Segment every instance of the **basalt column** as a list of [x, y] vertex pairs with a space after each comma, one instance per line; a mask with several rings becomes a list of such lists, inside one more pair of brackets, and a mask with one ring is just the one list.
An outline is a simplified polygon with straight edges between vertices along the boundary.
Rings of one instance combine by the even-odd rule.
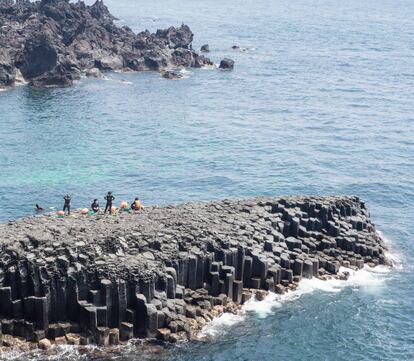
[[46, 337], [59, 343], [111, 345], [134, 337], [155, 338], [173, 342], [191, 336], [196, 330], [214, 317], [216, 308], [245, 302], [251, 295], [251, 290], [263, 290], [280, 293], [295, 288], [303, 278], [322, 277], [335, 277], [342, 267], [357, 269], [369, 265], [388, 264], [385, 254], [386, 248], [376, 231], [364, 203], [355, 197], [290, 197], [280, 198], [266, 197], [246, 200], [228, 200], [163, 207], [147, 207], [144, 211], [105, 217], [76, 215], [72, 218], [58, 218], [54, 215], [24, 219], [0, 225], [0, 313], [2, 333], [37, 341]]

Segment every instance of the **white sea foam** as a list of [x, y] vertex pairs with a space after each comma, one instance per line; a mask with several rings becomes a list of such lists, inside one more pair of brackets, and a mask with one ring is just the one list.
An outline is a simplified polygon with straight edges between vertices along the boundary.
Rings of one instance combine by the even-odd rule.
[[281, 308], [285, 303], [293, 302], [306, 294], [317, 292], [339, 293], [347, 287], [351, 287], [357, 290], [363, 290], [366, 292], [375, 292], [378, 288], [382, 286], [390, 274], [391, 268], [384, 266], [380, 266], [373, 268], [366, 266], [363, 269], [356, 271], [347, 268], [341, 267], [339, 273], [348, 272], [349, 276], [347, 280], [334, 279], [322, 280], [317, 278], [307, 279], [303, 279], [296, 290], [288, 292], [282, 295], [270, 293], [261, 302], [254, 298], [245, 303], [242, 308], [239, 315], [228, 314], [224, 314], [210, 322], [201, 332], [200, 337], [214, 338], [226, 332], [234, 325], [246, 319], [249, 314], [253, 314], [257, 317], [264, 318], [273, 313], [276, 308]]
[[214, 338], [222, 334], [227, 332], [230, 328], [238, 323], [243, 321], [245, 318], [245, 312], [242, 310], [241, 314], [236, 315], [232, 313], [224, 313], [220, 316], [216, 318], [204, 327], [199, 336], [201, 339], [206, 338]]
[[191, 74], [193, 73], [189, 70], [185, 68], [181, 68], [179, 71], [180, 73], [185, 74]]
[[[41, 360], [56, 361], [64, 359], [67, 360], [81, 360], [80, 355], [76, 346], [66, 345], [53, 346], [51, 350], [48, 351], [47, 359], [45, 356], [44, 351], [40, 350], [32, 350], [27, 352], [23, 352], [19, 350], [8, 351], [0, 354], [0, 361], [27, 360]], [[92, 346], [87, 346], [85, 347], [89, 348]]]
[[242, 310], [241, 314], [236, 315], [231, 313], [225, 313], [218, 317], [214, 319], [203, 328], [199, 335], [199, 339], [204, 339], [215, 338], [225, 333], [234, 325], [243, 321], [245, 317], [245, 312]]
[[220, 65], [214, 63], [211, 65], [206, 65], [199, 69], [200, 70], [209, 70], [218, 69], [216, 68]]
[[128, 81], [124, 79], [116, 79], [112, 77], [108, 76], [104, 76], [106, 75], [102, 76], [101, 80], [108, 81], [113, 81], [118, 82], [125, 85], [130, 85], [134, 83], [129, 81]]
[[180, 68], [178, 71], [178, 74], [179, 72], [182, 76], [182, 79], [185, 79], [190, 77], [193, 73], [193, 72], [189, 70], [184, 68]]
[[181, 68], [178, 72], [181, 74], [185, 75], [189, 75], [193, 74], [193, 72], [187, 69], [183, 68]]
[[264, 318], [271, 314], [274, 308], [282, 307], [283, 300], [282, 302], [281, 296], [274, 293], [269, 293], [263, 301], [259, 301], [255, 298], [253, 298], [247, 302], [243, 307], [242, 310], [247, 313], [252, 312], [256, 313], [259, 318]]
[[403, 260], [402, 257], [393, 247], [394, 242], [390, 239], [384, 235], [382, 231], [376, 230], [377, 233], [381, 238], [387, 246], [389, 250], [388, 252], [385, 252], [385, 257], [386, 255], [387, 259], [391, 261], [394, 268], [401, 269], [402, 269]]

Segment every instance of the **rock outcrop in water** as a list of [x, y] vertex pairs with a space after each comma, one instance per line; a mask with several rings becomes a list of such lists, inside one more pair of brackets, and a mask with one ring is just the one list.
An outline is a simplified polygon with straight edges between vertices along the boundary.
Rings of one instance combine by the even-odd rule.
[[[277, 198], [267, 197], [247, 200], [228, 200], [160, 207], [154, 206], [134, 214], [125, 212], [113, 216], [98, 214], [90, 217], [79, 215], [60, 219], [52, 215], [28, 218], [0, 225], [0, 306], [2, 332], [38, 342], [46, 337], [57, 343], [87, 344], [96, 343], [101, 345], [114, 344], [133, 337], [158, 338], [172, 342], [192, 337], [202, 326], [216, 315], [248, 300], [254, 290], [266, 290], [281, 293], [295, 288], [302, 278], [337, 276], [340, 266], [357, 269], [367, 264], [373, 266], [387, 263], [384, 244], [376, 232], [364, 203], [355, 197], [293, 197]], [[39, 346], [46, 347], [47, 342], [43, 340]]]
[[136, 34], [130, 28], [117, 26], [114, 22], [115, 18], [111, 15], [106, 6], [99, 0], [93, 6], [86, 6], [83, 2], [71, 3], [67, 0], [43, 0], [32, 3], [28, 0], [0, 0], [0, 87], [12, 86], [17, 79], [23, 79], [35, 87], [69, 86], [82, 75], [96, 68], [101, 71], [118, 70], [144, 71], [149, 70], [161, 71], [170, 67], [200, 67], [213, 64], [209, 59], [196, 53], [191, 47], [193, 34], [188, 26], [172, 27], [152, 33], [146, 31]]
[[228, 58], [223, 58], [225, 59], [221, 60], [219, 67], [221, 69], [228, 70], [232, 70], [234, 67], [234, 62], [233, 60]]

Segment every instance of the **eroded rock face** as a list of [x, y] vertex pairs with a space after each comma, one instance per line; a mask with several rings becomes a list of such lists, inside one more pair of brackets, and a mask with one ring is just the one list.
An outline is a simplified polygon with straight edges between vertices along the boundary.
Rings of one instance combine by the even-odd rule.
[[26, 79], [32, 79], [51, 71], [56, 67], [58, 60], [58, 49], [52, 43], [52, 41], [49, 37], [42, 33], [36, 33], [26, 41], [19, 65], [19, 68]]
[[165, 30], [158, 30], [156, 34], [160, 39], [164, 39], [168, 43], [170, 47], [177, 48], [182, 48], [187, 49], [193, 40], [193, 34], [188, 26], [183, 24], [180, 28], [171, 27]]
[[11, 59], [8, 53], [5, 52], [0, 49], [0, 88], [3, 84], [3, 86], [9, 86], [13, 84], [15, 80], [16, 76], [16, 69], [12, 64]]
[[41, 87], [70, 85], [83, 74], [94, 68], [105, 71], [126, 69], [137, 71], [152, 70], [161, 71], [166, 68], [175, 66], [198, 67], [212, 64], [209, 59], [194, 52], [190, 46], [194, 35], [187, 25], [160, 30], [153, 34], [147, 31], [136, 34], [128, 27], [119, 27], [114, 23], [115, 17], [111, 15], [107, 7], [99, 0], [93, 6], [87, 6], [83, 2], [71, 3], [66, 0], [44, 0], [33, 3], [27, 0], [12, 1], [0, 0], [0, 87], [8, 86], [14, 83], [16, 69], [19, 69], [25, 80], [32, 85]]
[[126, 340], [134, 336], [154, 337], [173, 342], [191, 336], [195, 329], [225, 310], [248, 300], [253, 288], [261, 300], [264, 296], [263, 290], [282, 293], [289, 289], [294, 289], [303, 278], [337, 277], [341, 266], [357, 270], [367, 264], [373, 266], [387, 263], [384, 243], [377, 233], [364, 204], [356, 197], [266, 197], [246, 200], [228, 200], [161, 207], [148, 207], [137, 213], [123, 213], [112, 216], [99, 213], [90, 217], [74, 213], [74, 218], [57, 218], [53, 215], [28, 218], [0, 225], [0, 316], [3, 334], [23, 335], [28, 339], [41, 340], [46, 336], [59, 341], [74, 340], [73, 332], [81, 334], [80, 344], [93, 342], [105, 345], [118, 339]]

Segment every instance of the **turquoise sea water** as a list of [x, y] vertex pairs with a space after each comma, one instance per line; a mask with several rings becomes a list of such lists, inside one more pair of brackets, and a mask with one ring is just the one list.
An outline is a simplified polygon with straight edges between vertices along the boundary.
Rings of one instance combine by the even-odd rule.
[[[84, 80], [68, 89], [41, 90], [19, 87], [0, 94], [0, 220], [5, 221], [30, 214], [35, 203], [48, 207], [61, 207], [63, 194], [73, 193], [75, 207], [88, 206], [95, 197], [102, 199], [107, 190], [113, 190], [118, 200], [139, 196], [145, 204], [161, 204], [229, 197], [294, 194], [356, 194], [366, 200], [377, 227], [391, 240], [392, 251], [403, 264], [394, 270], [364, 271], [346, 285], [309, 285], [291, 298], [256, 305], [243, 317], [218, 321], [210, 330], [211, 342], [191, 343], [172, 348], [156, 356], [138, 354], [133, 350], [115, 359], [213, 360], [414, 360], [414, 244], [414, 2], [406, 0], [348, 1], [320, 0], [277, 1], [209, 0], [202, 2], [186, 0], [150, 1], [107, 0], [111, 11], [134, 30], [154, 30], [186, 22], [195, 33], [194, 48], [210, 43], [210, 56], [216, 63], [226, 55], [236, 61], [234, 72], [213, 70], [189, 70], [183, 80], [167, 81], [155, 73], [127, 74], [108, 74], [107, 80]], [[233, 44], [249, 49], [245, 51], [231, 50]], [[67, 359], [82, 358], [71, 353]]]

